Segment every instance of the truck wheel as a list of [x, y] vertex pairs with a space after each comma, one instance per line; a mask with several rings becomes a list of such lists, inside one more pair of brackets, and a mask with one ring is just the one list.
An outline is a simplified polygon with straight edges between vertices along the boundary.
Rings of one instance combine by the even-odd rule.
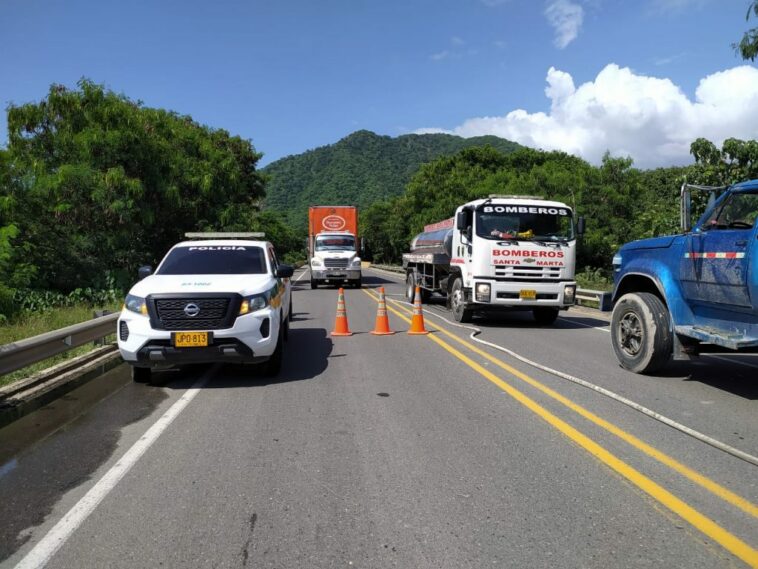
[[263, 375], [267, 377], [276, 377], [279, 373], [281, 369], [283, 356], [283, 330], [281, 324], [277, 340], [277, 344], [274, 351], [269, 360], [262, 364]]
[[310, 288], [313, 289], [317, 289], [318, 285], [318, 281], [312, 278], [310, 280]]
[[149, 383], [151, 379], [152, 371], [150, 368], [132, 366], [131, 371], [132, 378], [134, 382], [139, 383]]
[[453, 315], [456, 321], [463, 323], [469, 323], [472, 319], [473, 311], [466, 307], [462, 279], [456, 278], [452, 286], [450, 294], [450, 304]]
[[415, 299], [415, 290], [416, 282], [413, 273], [408, 273], [406, 283], [406, 298], [410, 304], [413, 304]]
[[362, 280], [360, 279], [359, 279], [352, 281], [351, 284], [353, 288], [360, 289], [362, 285]]
[[533, 309], [533, 315], [537, 323], [541, 325], [550, 325], [554, 323], [558, 316], [559, 310], [555, 308], [540, 307]]
[[625, 294], [616, 304], [613, 310], [611, 325], [611, 336], [614, 352], [622, 367], [636, 373], [650, 373], [661, 369], [669, 360], [673, 347], [673, 337], [671, 332], [669, 311], [660, 298], [650, 293], [642, 292]]

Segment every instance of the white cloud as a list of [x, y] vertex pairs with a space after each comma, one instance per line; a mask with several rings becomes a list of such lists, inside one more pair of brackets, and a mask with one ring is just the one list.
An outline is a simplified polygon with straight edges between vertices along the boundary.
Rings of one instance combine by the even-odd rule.
[[452, 36], [451, 41], [452, 45], [457, 46], [461, 46], [465, 45], [466, 42], [461, 38], [457, 36]]
[[451, 53], [447, 50], [443, 50], [443, 51], [435, 53], [429, 56], [431, 60], [436, 61], [440, 61], [445, 59], [449, 57]]
[[613, 155], [631, 156], [638, 167], [645, 168], [690, 163], [689, 145], [698, 137], [704, 137], [720, 145], [727, 138], [757, 139], [758, 133], [758, 69], [747, 65], [736, 67], [707, 76], [700, 81], [693, 101], [670, 80], [635, 74], [632, 70], [610, 63], [591, 81], [576, 87], [570, 74], [551, 67], [547, 74], [545, 93], [551, 103], [549, 112], [529, 112], [519, 108], [504, 116], [471, 118], [452, 130], [435, 129], [420, 129], [415, 132], [446, 132], [465, 137], [493, 134], [528, 146], [550, 150], [560, 150], [577, 155], [597, 164], [607, 150]]
[[653, 63], [657, 66], [661, 66], [668, 65], [681, 59], [687, 56], [687, 52], [683, 52], [677, 54], [665, 57], [660, 57], [653, 60]]
[[569, 0], [551, 0], [545, 10], [545, 15], [550, 25], [554, 28], [556, 36], [555, 35], [554, 43], [559, 49], [563, 49], [577, 37], [583, 22], [584, 12], [581, 5], [574, 3]]

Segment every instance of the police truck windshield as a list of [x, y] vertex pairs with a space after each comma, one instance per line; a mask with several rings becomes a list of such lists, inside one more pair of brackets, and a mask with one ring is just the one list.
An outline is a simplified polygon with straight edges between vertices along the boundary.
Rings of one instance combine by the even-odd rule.
[[158, 269], [156, 274], [161, 275], [225, 275], [248, 274], [267, 274], [264, 252], [260, 247], [250, 246], [213, 246], [200, 246], [178, 247], [171, 250]]
[[574, 239], [574, 231], [572, 215], [569, 209], [562, 207], [507, 205], [491, 205], [487, 204], [476, 209], [475, 226], [477, 236], [487, 239], [502, 240], [567, 241]]
[[315, 246], [315, 251], [355, 251], [355, 237], [348, 235], [341, 236], [343, 235], [336, 236], [333, 235], [329, 236], [317, 236]]

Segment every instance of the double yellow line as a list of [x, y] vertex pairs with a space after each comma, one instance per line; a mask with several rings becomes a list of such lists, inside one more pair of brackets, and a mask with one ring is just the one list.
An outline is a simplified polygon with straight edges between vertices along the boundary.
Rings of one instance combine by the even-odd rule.
[[[473, 369], [602, 462], [750, 566], [758, 568], [758, 551], [705, 516], [643, 474], [626, 463], [520, 391], [471, 359], [435, 334], [429, 334], [428, 338]], [[622, 439], [634, 447], [676, 471], [717, 496], [754, 517], [758, 517], [758, 506], [739, 496], [612, 424], [599, 417], [527, 375], [435, 324], [428, 325], [480, 356], [495, 364], [515, 377], [538, 389], [580, 415]], [[389, 305], [387, 309], [406, 322], [411, 322], [404, 314]], [[389, 301], [409, 315], [409, 308], [394, 300]], [[366, 294], [376, 301], [376, 296], [364, 289]]]

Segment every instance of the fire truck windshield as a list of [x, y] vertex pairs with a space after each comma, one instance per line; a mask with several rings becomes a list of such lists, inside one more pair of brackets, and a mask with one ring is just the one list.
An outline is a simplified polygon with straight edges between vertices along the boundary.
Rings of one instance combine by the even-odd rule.
[[574, 239], [574, 229], [571, 211], [567, 208], [561, 207], [506, 205], [496, 205], [486, 204], [476, 210], [475, 223], [476, 235], [485, 239], [500, 240], [504, 239], [546, 241], [568, 241]]

